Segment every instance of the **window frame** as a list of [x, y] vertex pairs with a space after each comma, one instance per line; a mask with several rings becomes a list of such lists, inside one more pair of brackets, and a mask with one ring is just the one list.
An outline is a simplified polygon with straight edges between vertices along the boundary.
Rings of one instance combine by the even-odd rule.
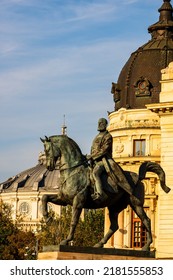
[[133, 156], [138, 157], [147, 155], [146, 154], [146, 139], [136, 139], [134, 140], [133, 141]]
[[[138, 249], [143, 247], [146, 244], [147, 240], [147, 231], [143, 224], [142, 223], [140, 219], [135, 213], [132, 209], [132, 227], [131, 229], [132, 233], [131, 243], [131, 247], [134, 248]], [[148, 207], [147, 208], [146, 206], [145, 211], [148, 211]]]

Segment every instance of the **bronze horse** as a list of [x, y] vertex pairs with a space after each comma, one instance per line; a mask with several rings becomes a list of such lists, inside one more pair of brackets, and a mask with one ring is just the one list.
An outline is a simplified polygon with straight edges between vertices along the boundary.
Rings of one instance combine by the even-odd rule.
[[42, 200], [43, 208], [43, 216], [48, 219], [47, 203], [51, 202], [58, 205], [72, 205], [72, 216], [69, 234], [65, 240], [61, 241], [61, 245], [68, 245], [69, 241], [73, 240], [76, 227], [78, 223], [81, 212], [83, 208], [90, 209], [94, 209], [107, 207], [109, 212], [110, 227], [106, 235], [93, 247], [102, 247], [118, 229], [118, 214], [122, 211], [129, 205], [131, 206], [134, 211], [141, 220], [147, 231], [147, 241], [142, 250], [150, 250], [150, 245], [152, 242], [151, 225], [149, 217], [146, 214], [143, 207], [144, 199], [144, 186], [141, 180], [144, 179], [147, 171], [156, 173], [159, 177], [162, 189], [167, 193], [171, 190], [165, 184], [165, 173], [159, 164], [152, 162], [146, 162], [142, 163], [139, 169], [139, 176], [135, 173], [127, 171], [122, 171], [126, 177], [129, 183], [134, 189], [133, 195], [128, 194], [118, 185], [118, 193], [115, 193], [109, 182], [107, 173], [103, 174], [102, 180], [105, 193], [108, 195], [105, 201], [99, 203], [94, 201], [91, 196], [94, 191], [94, 182], [92, 179], [92, 171], [87, 159], [82, 153], [76, 142], [65, 135], [58, 135], [49, 137], [40, 140], [44, 143], [44, 149], [46, 157], [46, 163], [48, 171], [52, 171], [57, 168], [60, 170], [60, 185], [59, 190], [56, 195], [44, 195]]

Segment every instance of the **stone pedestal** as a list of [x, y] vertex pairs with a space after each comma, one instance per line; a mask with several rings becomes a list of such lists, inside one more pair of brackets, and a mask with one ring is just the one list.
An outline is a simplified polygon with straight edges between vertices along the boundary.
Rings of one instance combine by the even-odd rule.
[[42, 252], [38, 254], [38, 259], [41, 260], [151, 260], [155, 258], [155, 252], [150, 252], [135, 250], [114, 249], [102, 248], [86, 247], [64, 246], [45, 246]]

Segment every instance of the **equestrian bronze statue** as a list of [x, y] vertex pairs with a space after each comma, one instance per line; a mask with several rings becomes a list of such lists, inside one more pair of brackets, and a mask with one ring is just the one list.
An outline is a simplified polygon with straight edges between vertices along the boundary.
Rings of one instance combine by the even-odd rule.
[[120, 186], [130, 194], [133, 194], [133, 189], [127, 180], [119, 165], [112, 159], [112, 144], [113, 142], [112, 135], [108, 132], [107, 127], [108, 121], [104, 118], [100, 118], [98, 121], [98, 130], [99, 132], [94, 139], [92, 145], [91, 150], [91, 154], [87, 156], [87, 159], [90, 160], [90, 164], [92, 168], [92, 173], [95, 183], [95, 191], [91, 198], [97, 201], [105, 200], [106, 195], [103, 189], [102, 183], [102, 174], [106, 171], [108, 175], [108, 180], [110, 184], [114, 190], [114, 192], [118, 192], [118, 185]]
[[[101, 182], [101, 187], [104, 194], [101, 199], [97, 198], [98, 189], [96, 186], [95, 176], [93, 172], [95, 164], [89, 162], [92, 157], [92, 152], [88, 162], [87, 156], [83, 155], [79, 147], [74, 140], [65, 135], [57, 135], [49, 137], [45, 137], [45, 139], [41, 139], [44, 144], [44, 149], [46, 157], [46, 164], [49, 172], [59, 168], [60, 174], [60, 181], [59, 190], [56, 195], [44, 195], [42, 200], [43, 206], [43, 215], [46, 220], [49, 218], [47, 207], [47, 203], [51, 202], [58, 205], [72, 205], [72, 215], [69, 233], [65, 240], [61, 241], [61, 245], [68, 245], [69, 242], [73, 240], [76, 227], [78, 223], [82, 209], [94, 209], [107, 207], [109, 212], [110, 227], [106, 235], [93, 247], [102, 247], [118, 229], [118, 214], [130, 205], [134, 211], [141, 220], [147, 231], [147, 240], [143, 250], [150, 250], [150, 245], [152, 241], [151, 227], [150, 220], [146, 214], [143, 207], [144, 199], [144, 186], [141, 180], [144, 179], [147, 171], [156, 173], [159, 176], [161, 187], [167, 194], [170, 190], [165, 183], [165, 173], [159, 164], [152, 162], [146, 162], [142, 163], [139, 169], [139, 175], [135, 173], [122, 170], [119, 166], [119, 171], [123, 175], [118, 178], [116, 177], [117, 167], [117, 163], [112, 164], [106, 156], [104, 164], [105, 168], [99, 174]], [[123, 186], [124, 182], [127, 183], [125, 187]]]

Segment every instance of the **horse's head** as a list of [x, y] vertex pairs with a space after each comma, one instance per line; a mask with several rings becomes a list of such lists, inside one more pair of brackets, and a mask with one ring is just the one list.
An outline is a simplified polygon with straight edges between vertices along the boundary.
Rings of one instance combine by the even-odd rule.
[[45, 137], [45, 139], [40, 138], [41, 140], [44, 144], [44, 149], [46, 157], [46, 163], [47, 169], [51, 171], [55, 169], [57, 165], [57, 160], [58, 162], [58, 169], [63, 170], [76, 167], [82, 164], [86, 164], [86, 158], [85, 158], [76, 142], [67, 136], [65, 135], [54, 135], [56, 136]]
[[44, 150], [46, 158], [46, 164], [47, 168], [49, 171], [53, 171], [55, 169], [56, 165], [56, 163], [58, 159], [61, 155], [61, 153], [60, 149], [57, 145], [57, 143], [56, 142], [56, 146], [52, 138], [50, 137], [45, 136], [45, 139], [40, 138], [41, 140], [44, 144]]

